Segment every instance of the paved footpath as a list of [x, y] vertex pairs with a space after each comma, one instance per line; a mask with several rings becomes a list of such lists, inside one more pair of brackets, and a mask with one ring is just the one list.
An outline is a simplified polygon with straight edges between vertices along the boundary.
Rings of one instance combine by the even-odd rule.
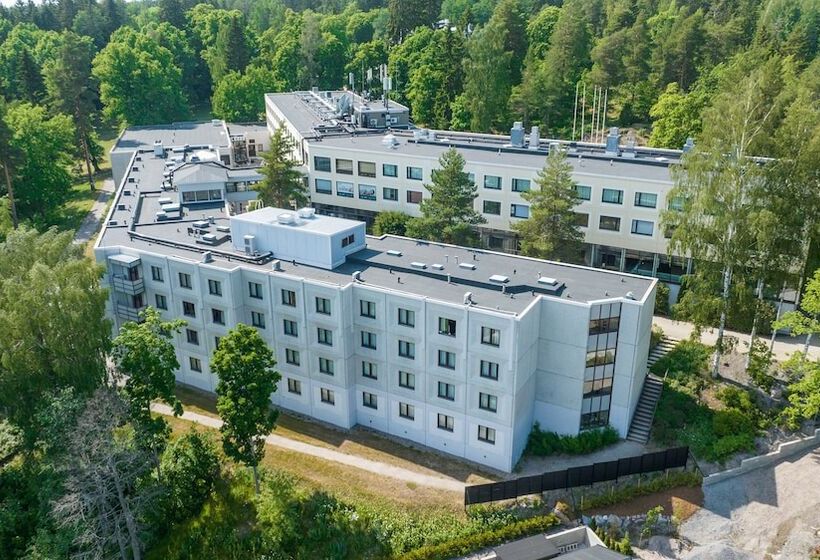
[[[399, 467], [339, 452], [334, 450], [297, 441], [277, 435], [271, 434], [266, 437], [266, 443], [270, 445], [353, 467], [388, 477], [419, 485], [443, 490], [463, 493], [466, 484], [454, 479], [437, 477], [416, 472]], [[181, 417], [184, 420], [205, 426], [217, 429], [221, 427], [222, 423], [220, 419], [192, 412], [185, 411]], [[170, 416], [174, 414], [169, 406], [160, 403], [151, 404], [151, 410], [157, 413]]]
[[100, 223], [104, 216], [107, 205], [114, 192], [114, 185], [113, 180], [109, 178], [104, 180], [98, 187], [97, 198], [89, 212], [76, 232], [74, 242], [76, 244], [84, 244], [90, 241], [95, 235], [99, 228]]

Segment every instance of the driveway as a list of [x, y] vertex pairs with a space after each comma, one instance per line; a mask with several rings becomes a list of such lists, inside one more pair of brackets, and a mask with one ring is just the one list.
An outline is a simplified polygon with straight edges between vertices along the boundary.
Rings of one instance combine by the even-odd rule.
[[[773, 466], [761, 468], [737, 477], [704, 487], [704, 507], [683, 524], [680, 531], [682, 536], [701, 546], [697, 547], [685, 557], [708, 558], [700, 555], [709, 550], [725, 550], [726, 545], [747, 553], [749, 558], [772, 560], [808, 559], [811, 547], [820, 545], [820, 447], [790, 457]], [[714, 558], [730, 557], [721, 555]]]

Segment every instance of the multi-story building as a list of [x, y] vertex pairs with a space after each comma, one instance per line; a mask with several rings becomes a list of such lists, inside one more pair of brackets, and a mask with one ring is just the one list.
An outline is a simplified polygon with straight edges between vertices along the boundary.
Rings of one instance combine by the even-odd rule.
[[275, 352], [282, 378], [271, 400], [278, 406], [345, 428], [358, 424], [509, 472], [521, 454], [533, 424], [565, 434], [609, 424], [625, 436], [643, 386], [657, 279], [392, 236], [366, 237], [364, 222], [316, 214], [313, 209], [290, 211], [267, 208], [243, 213], [245, 192], [230, 192], [235, 168], [212, 161], [220, 158], [220, 148], [154, 146], [152, 140], [133, 149], [95, 248], [96, 259], [106, 267], [105, 283], [111, 288], [107, 310], [117, 329], [151, 304], [167, 319], [184, 318], [188, 323], [174, 339], [180, 366], [177, 380], [212, 392], [217, 384], [208, 363], [221, 338], [238, 322], [254, 325]]
[[454, 147], [466, 160], [465, 168], [479, 188], [475, 208], [488, 222], [479, 229], [487, 248], [514, 252], [518, 248], [510, 226], [529, 216], [529, 206], [521, 194], [536, 187], [535, 180], [551, 148], [566, 150], [581, 201], [577, 208], [578, 223], [586, 236], [583, 262], [591, 266], [660, 278], [668, 282], [677, 282], [690, 265], [686, 259], [667, 256], [667, 233], [660, 228], [660, 212], [675, 203], [667, 198], [673, 184], [669, 166], [679, 160], [683, 151], [637, 147], [629, 140], [622, 146], [617, 128], [611, 130], [605, 144], [543, 140], [535, 126], [528, 136], [518, 122], [507, 136], [410, 129], [406, 108], [391, 101], [386, 109], [381, 101], [368, 102], [349, 92], [306, 91], [265, 95], [268, 130], [283, 126], [295, 143], [294, 157], [302, 162], [309, 180], [312, 205], [321, 213], [371, 222], [379, 211], [395, 210], [418, 216], [420, 201], [430, 195], [424, 188], [444, 151]]

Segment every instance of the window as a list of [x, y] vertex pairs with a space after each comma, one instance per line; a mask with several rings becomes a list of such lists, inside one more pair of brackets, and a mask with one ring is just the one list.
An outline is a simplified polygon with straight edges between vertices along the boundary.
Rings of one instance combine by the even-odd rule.
[[281, 297], [282, 305], [292, 307], [296, 307], [296, 294], [293, 290], [281, 289]]
[[495, 445], [496, 435], [496, 431], [495, 429], [479, 425], [478, 428], [478, 440], [487, 443]]
[[383, 169], [382, 176], [389, 177], [398, 177], [398, 166], [394, 164], [386, 164], [386, 163], [382, 165]]
[[300, 354], [298, 351], [288, 348], [285, 352], [286, 359], [286, 363], [291, 365], [298, 366], [300, 365]]
[[422, 168], [418, 167], [408, 166], [406, 172], [407, 179], [415, 180], [419, 180], [419, 181], [423, 180], [423, 172]]
[[374, 162], [358, 161], [358, 174], [359, 176], [375, 178], [376, 176], [376, 165]]
[[387, 201], [398, 201], [398, 189], [394, 188], [385, 187], [383, 190], [383, 199]]
[[638, 207], [653, 208], [657, 208], [657, 194], [651, 193], [636, 192], [634, 204]]
[[439, 317], [438, 325], [438, 330], [439, 334], [454, 337], [456, 336], [456, 322], [455, 320], [443, 317]]
[[682, 197], [674, 197], [669, 200], [668, 205], [668, 209], [671, 210], [682, 211], [684, 206], [684, 201]]
[[377, 191], [377, 187], [373, 185], [358, 184], [359, 199], [365, 200], [369, 200], [373, 201], [377, 200], [376, 191]]
[[256, 299], [262, 299], [262, 285], [258, 283], [254, 282], [249, 282], [249, 297]]
[[512, 181], [512, 192], [526, 192], [530, 190], [530, 186], [531, 182], [529, 179], [525, 179], [513, 178]]
[[402, 308], [398, 308], [398, 324], [402, 326], [415, 327], [415, 313], [414, 311]]
[[501, 203], [496, 201], [489, 201], [485, 200], [483, 203], [483, 213], [487, 214], [496, 215], [501, 215]]
[[499, 347], [500, 345], [500, 330], [487, 327], [481, 327], [481, 343], [487, 345]]
[[155, 294], [155, 296], [156, 308], [162, 310], [167, 310], [167, 300], [165, 295], [159, 294]]
[[455, 400], [455, 385], [444, 382], [438, 382], [438, 397], [444, 399], [452, 401]]
[[362, 361], [361, 364], [362, 376], [374, 380], [378, 378], [377, 373], [377, 367], [374, 363], [366, 361]]
[[300, 395], [302, 394], [301, 385], [301, 381], [292, 378], [288, 378], [287, 383], [288, 392], [293, 394]]
[[510, 216], [512, 217], [521, 218], [525, 219], [529, 217], [529, 206], [520, 204], [511, 204], [510, 209]]
[[320, 297], [315, 297], [316, 307], [316, 312], [320, 314], [327, 315], [331, 315], [331, 304], [329, 299]]
[[315, 178], [315, 189], [317, 193], [326, 194], [332, 194], [332, 181], [325, 179]]
[[354, 184], [350, 182], [338, 181], [336, 183], [336, 192], [337, 196], [350, 198], [354, 198]]
[[443, 414], [439, 413], [437, 416], [437, 428], [448, 431], [453, 433], [454, 427], [454, 421], [453, 417]]
[[319, 361], [319, 371], [324, 374], [330, 375], [334, 375], [334, 361], [320, 356]]
[[366, 300], [360, 300], [360, 316], [375, 319], [376, 317], [376, 306], [375, 302], [370, 301]]
[[127, 268], [127, 272], [128, 280], [131, 281], [136, 281], [140, 279], [140, 269], [135, 266]]
[[317, 339], [318, 343], [329, 346], [333, 346], [332, 335], [332, 331], [318, 326], [317, 331]]
[[468, 172], [467, 175], [468, 180], [470, 184], [475, 185], [475, 174], [471, 172]]
[[614, 204], [622, 204], [623, 200], [623, 191], [616, 189], [604, 188], [602, 192], [602, 202]]
[[415, 374], [403, 371], [399, 371], [399, 386], [406, 389], [415, 390]]
[[192, 289], [192, 285], [191, 278], [190, 274], [180, 272], [178, 274], [179, 280], [179, 284], [181, 288]]
[[202, 367], [200, 359], [193, 357], [189, 357], [189, 367], [192, 371], [197, 372], [202, 372]]
[[361, 331], [361, 347], [375, 350], [377, 348], [376, 343], [376, 334], [368, 331]]
[[336, 169], [336, 173], [340, 174], [353, 175], [353, 164], [352, 160], [344, 159], [335, 159]]
[[288, 319], [283, 319], [283, 331], [285, 335], [289, 336], [298, 337], [298, 326], [296, 322]]
[[589, 221], [589, 213], [577, 213], [576, 211], [574, 218], [574, 225], [581, 227], [588, 227]]
[[492, 412], [497, 412], [497, 397], [486, 393], [479, 393], [479, 407], [480, 409]]
[[399, 405], [399, 417], [407, 419], [414, 420], [415, 416], [415, 411], [414, 406], [406, 403], [400, 402]]
[[632, 221], [631, 233], [637, 235], [652, 236], [654, 223], [650, 221], [640, 220], [635, 220]]
[[583, 185], [576, 185], [576, 194], [578, 199], [583, 200], [591, 200], [591, 187]]
[[341, 245], [342, 247], [346, 247], [353, 244], [355, 241], [355, 234], [351, 234], [349, 235], [344, 237], [341, 241]]
[[420, 191], [416, 191], [408, 190], [406, 196], [407, 203], [415, 204], [419, 204], [422, 200], [422, 194]]
[[363, 406], [369, 408], [376, 409], [378, 408], [377, 399], [377, 395], [367, 392], [363, 392], [363, 403], [362, 401]]
[[224, 312], [220, 309], [212, 308], [212, 322], [216, 324], [223, 325], [225, 324], [224, 316]]
[[498, 380], [499, 372], [499, 365], [498, 363], [482, 360], [481, 359], [480, 366], [480, 377], [493, 380]]
[[592, 335], [605, 334], [618, 331], [620, 318], [616, 316], [617, 317], [612, 317], [596, 319], [591, 319], [589, 326], [589, 334]]
[[438, 350], [438, 366], [449, 369], [455, 369], [455, 354], [452, 352], [442, 350]]
[[335, 395], [333, 391], [325, 388], [320, 388], [320, 394], [321, 402], [332, 405], [335, 405]]
[[615, 349], [603, 349], [601, 350], [592, 350], [587, 352], [586, 357], [586, 367], [591, 367], [611, 364], [615, 362], [615, 355], [616, 357]]
[[222, 297], [222, 289], [221, 282], [216, 280], [208, 279], [209, 294]]
[[196, 317], [196, 313], [194, 304], [192, 302], [184, 301], [182, 302], [183, 310], [183, 315], [190, 317]]
[[500, 176], [484, 175], [484, 188], [489, 189], [498, 190], [502, 190], [502, 180]]
[[414, 343], [402, 340], [398, 340], [398, 356], [409, 359], [415, 359], [415, 345]]
[[156, 266], [151, 266], [152, 279], [157, 282], [163, 282], [163, 272], [161, 268]]
[[190, 329], [186, 329], [186, 338], [188, 343], [194, 345], [199, 345], [198, 331]]
[[215, 336], [214, 339], [214, 348], [217, 349], [218, 349], [221, 341], [221, 337], [217, 336]]
[[331, 159], [327, 157], [318, 156], [314, 156], [314, 168], [316, 171], [331, 172]]
[[614, 231], [619, 231], [620, 227], [620, 218], [616, 217], [606, 216], [600, 216], [599, 225], [599, 229], [603, 230]]

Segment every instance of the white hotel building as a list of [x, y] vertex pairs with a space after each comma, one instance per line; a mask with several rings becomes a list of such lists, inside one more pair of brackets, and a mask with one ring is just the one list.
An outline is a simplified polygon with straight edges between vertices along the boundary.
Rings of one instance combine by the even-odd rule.
[[[106, 267], [105, 284], [110, 288], [108, 311], [116, 329], [151, 304], [168, 319], [183, 318], [189, 324], [174, 338], [179, 362], [178, 381], [212, 392], [217, 384], [208, 364], [221, 336], [239, 322], [255, 326], [274, 351], [282, 378], [271, 400], [280, 407], [345, 428], [362, 425], [503, 471], [511, 471], [520, 457], [533, 423], [564, 434], [575, 434], [584, 428], [610, 424], [625, 437], [645, 380], [656, 279], [619, 272], [547, 262], [511, 255], [387, 236], [380, 238], [365, 236], [365, 223], [316, 214], [311, 209], [295, 212], [268, 208], [242, 213], [253, 194], [246, 189], [258, 176], [252, 168], [236, 167], [230, 150], [220, 144], [220, 125], [201, 124], [199, 133], [215, 137], [174, 149], [168, 131], [127, 131], [114, 151], [123, 160], [116, 198], [94, 248], [97, 260]], [[404, 169], [416, 160], [393, 160]]]

